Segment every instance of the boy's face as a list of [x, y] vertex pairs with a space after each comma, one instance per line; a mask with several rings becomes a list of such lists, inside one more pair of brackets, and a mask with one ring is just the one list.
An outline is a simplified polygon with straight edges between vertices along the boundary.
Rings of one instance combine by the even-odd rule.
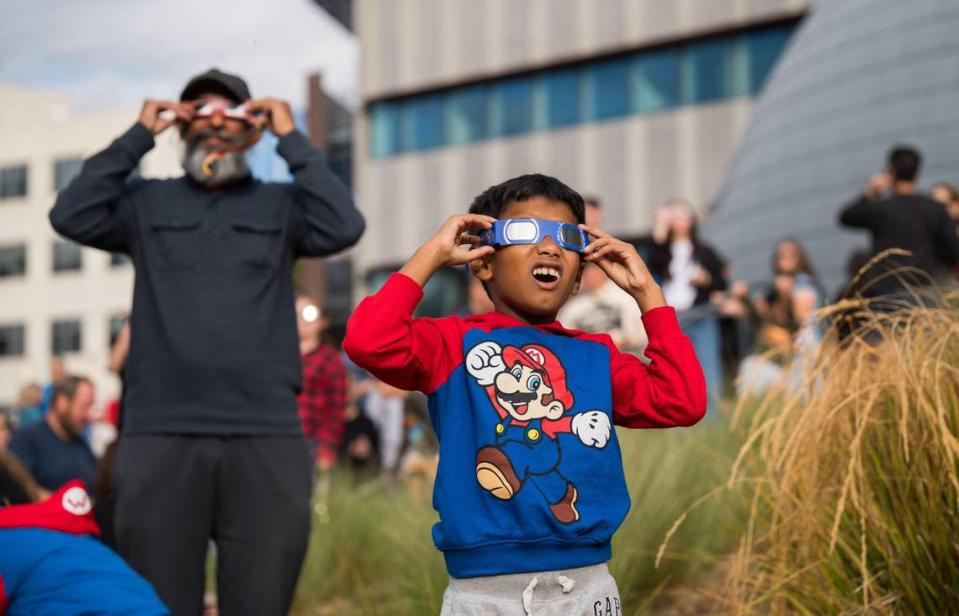
[[[567, 299], [578, 291], [583, 265], [579, 254], [562, 248], [548, 236], [538, 244], [502, 246], [488, 257], [474, 262], [472, 267], [476, 276], [486, 284], [496, 309], [526, 322], [535, 323], [551, 322]], [[503, 211], [499, 219], [533, 218], [563, 222], [576, 225], [577, 221], [568, 204], [537, 196], [524, 201], [511, 202]]]

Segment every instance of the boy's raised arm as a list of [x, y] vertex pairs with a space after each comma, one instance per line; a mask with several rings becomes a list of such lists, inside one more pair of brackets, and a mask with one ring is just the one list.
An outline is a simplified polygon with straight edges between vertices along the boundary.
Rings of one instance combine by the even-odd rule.
[[611, 365], [613, 393], [613, 416], [615, 424], [633, 428], [655, 428], [694, 425], [705, 415], [707, 404], [706, 386], [703, 371], [690, 341], [680, 329], [674, 309], [668, 305], [647, 311], [642, 318], [650, 341], [644, 353], [650, 360], [649, 365], [643, 364], [636, 356], [611, 348]]
[[649, 340], [644, 354], [651, 360], [647, 367], [634, 355], [620, 352], [607, 337], [611, 355], [611, 373], [613, 392], [613, 418], [615, 424], [637, 428], [651, 428], [693, 425], [704, 416], [707, 405], [705, 379], [691, 342], [681, 331], [673, 308], [666, 305], [663, 293], [634, 247], [594, 227], [580, 225], [595, 238], [586, 249], [586, 260], [595, 263], [621, 288], [634, 298], [643, 313], [642, 318]]
[[443, 320], [413, 319], [413, 312], [423, 296], [422, 287], [440, 267], [463, 264], [491, 253], [493, 247], [467, 247], [472, 241], [463, 234], [470, 228], [488, 228], [494, 220], [490, 217], [475, 215], [452, 216], [431, 239], [419, 249], [398, 273], [392, 275], [378, 292], [362, 301], [348, 321], [344, 350], [354, 362], [388, 384], [407, 390], [417, 390], [429, 394], [445, 380], [461, 350], [457, 332], [448, 331], [449, 323]]

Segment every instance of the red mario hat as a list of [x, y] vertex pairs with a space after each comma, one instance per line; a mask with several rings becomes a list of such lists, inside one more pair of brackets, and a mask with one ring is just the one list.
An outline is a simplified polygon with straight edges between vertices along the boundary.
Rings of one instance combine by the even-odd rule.
[[522, 347], [508, 346], [503, 349], [503, 358], [506, 365], [511, 366], [519, 363], [543, 374], [545, 383], [553, 390], [553, 397], [563, 403], [566, 409], [572, 408], [574, 400], [572, 392], [567, 388], [565, 368], [553, 352], [543, 346], [530, 344]]

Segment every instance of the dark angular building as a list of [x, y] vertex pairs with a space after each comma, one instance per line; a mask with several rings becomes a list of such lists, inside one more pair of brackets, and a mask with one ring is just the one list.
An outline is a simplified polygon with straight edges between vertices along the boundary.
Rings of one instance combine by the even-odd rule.
[[959, 0], [834, 0], [818, 3], [792, 39], [761, 94], [740, 149], [733, 158], [704, 231], [732, 263], [736, 277], [752, 282], [768, 281], [771, 254], [776, 241], [787, 236], [800, 240], [811, 256], [831, 294], [845, 281], [844, 261], [851, 251], [868, 245], [868, 234], [840, 228], [837, 221], [839, 209], [863, 190], [871, 175], [884, 168], [887, 151], [897, 143], [917, 146], [925, 158], [918, 184], [924, 189], [941, 180], [959, 181]]

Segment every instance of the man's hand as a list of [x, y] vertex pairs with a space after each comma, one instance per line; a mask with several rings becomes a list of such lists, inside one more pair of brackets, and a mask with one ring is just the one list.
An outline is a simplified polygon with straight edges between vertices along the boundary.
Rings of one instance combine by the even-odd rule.
[[659, 286], [654, 280], [645, 263], [632, 245], [617, 239], [607, 233], [596, 228], [585, 225], [579, 226], [595, 238], [585, 249], [585, 259], [599, 266], [614, 283], [634, 297], [643, 313], [652, 308], [666, 305], [665, 299]]
[[488, 341], [474, 346], [466, 356], [465, 364], [467, 372], [475, 379], [478, 384], [484, 387], [493, 384], [496, 375], [506, 370], [502, 357], [502, 349], [496, 342]]
[[433, 237], [420, 247], [400, 271], [423, 286], [436, 270], [442, 267], [463, 265], [493, 253], [495, 249], [491, 246], [476, 246], [481, 239], [466, 232], [471, 229], [489, 229], [496, 220], [489, 216], [473, 214], [451, 216]]
[[609, 439], [611, 430], [609, 418], [607, 414], [599, 410], [594, 410], [574, 415], [571, 422], [571, 427], [572, 431], [585, 445], [598, 448], [604, 448]]
[[193, 109], [189, 104], [183, 103], [153, 100], [149, 99], [144, 102], [139, 119], [140, 123], [146, 127], [154, 135], [158, 135], [172, 125], [181, 123], [185, 124], [192, 119]]
[[865, 193], [869, 199], [874, 200], [878, 198], [881, 193], [889, 189], [893, 186], [893, 180], [892, 175], [887, 171], [874, 175], [870, 180], [867, 186]]
[[278, 137], [282, 137], [292, 132], [295, 128], [295, 124], [290, 105], [286, 101], [270, 98], [263, 98], [245, 102], [247, 112], [256, 115], [262, 114], [265, 118], [267, 122], [267, 126], [272, 133]]

